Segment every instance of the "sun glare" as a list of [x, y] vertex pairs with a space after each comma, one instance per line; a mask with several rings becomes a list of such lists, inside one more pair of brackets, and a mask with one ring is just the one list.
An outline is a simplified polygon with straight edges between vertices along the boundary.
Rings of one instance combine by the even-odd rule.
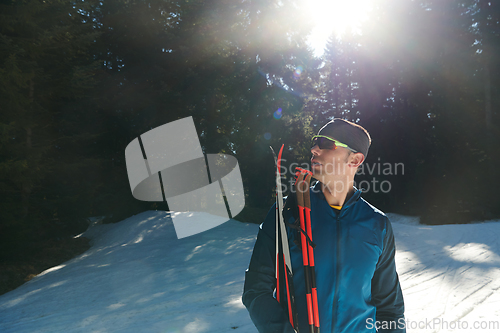
[[305, 7], [308, 9], [307, 17], [312, 20], [315, 24], [309, 37], [309, 43], [314, 49], [316, 57], [323, 54], [325, 45], [327, 40], [333, 33], [340, 37], [347, 31], [351, 30], [355, 33], [362, 33], [362, 23], [368, 19], [372, 8], [372, 0], [304, 0]]

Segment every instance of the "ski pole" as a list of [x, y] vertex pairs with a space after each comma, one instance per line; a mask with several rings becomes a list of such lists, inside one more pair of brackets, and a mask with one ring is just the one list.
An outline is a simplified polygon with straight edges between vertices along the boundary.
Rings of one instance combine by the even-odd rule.
[[296, 168], [297, 172], [297, 198], [299, 209], [300, 224], [303, 231], [301, 235], [303, 260], [305, 272], [306, 294], [310, 332], [313, 333], [319, 333], [319, 314], [315, 273], [314, 256], [312, 241], [311, 217], [310, 215], [311, 209], [309, 188], [312, 175], [312, 172], [301, 168]]
[[[310, 243], [308, 243], [309, 264], [311, 276], [311, 285], [312, 297], [313, 309], [315, 332], [319, 333], [319, 314], [316, 281], [315, 272], [314, 253], [314, 249]], [[307, 235], [312, 241], [311, 215], [311, 205], [310, 200], [309, 185], [311, 178], [311, 174], [310, 171], [306, 177], [307, 191], [304, 196], [304, 207], [306, 219]]]
[[296, 178], [297, 200], [299, 211], [300, 228], [302, 229], [301, 236], [301, 246], [303, 263], [306, 294], [306, 300], [308, 319], [309, 329], [310, 333], [314, 333], [314, 316], [313, 312], [314, 310], [313, 306], [311, 282], [311, 271], [308, 252], [309, 248], [307, 238], [306, 240], [305, 210], [304, 195], [307, 190], [308, 192], [308, 185], [305, 180], [306, 174], [300, 171], [296, 172], [297, 180]]

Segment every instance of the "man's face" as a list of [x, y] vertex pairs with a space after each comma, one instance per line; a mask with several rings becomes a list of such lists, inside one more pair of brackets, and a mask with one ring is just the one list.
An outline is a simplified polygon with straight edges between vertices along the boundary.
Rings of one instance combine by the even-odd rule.
[[349, 149], [340, 147], [333, 149], [320, 149], [317, 144], [311, 148], [312, 157], [311, 160], [311, 170], [315, 178], [322, 182], [326, 179], [335, 177], [344, 176], [352, 171], [348, 165], [349, 161], [349, 157], [352, 153]]

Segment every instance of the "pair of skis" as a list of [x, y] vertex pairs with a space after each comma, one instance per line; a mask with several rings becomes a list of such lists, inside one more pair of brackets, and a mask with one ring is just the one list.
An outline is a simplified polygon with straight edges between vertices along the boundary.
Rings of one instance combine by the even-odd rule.
[[[283, 198], [281, 182], [281, 159], [284, 145], [282, 145], [277, 158], [273, 150], [276, 166], [276, 269], [275, 273], [277, 282], [276, 295], [277, 300], [286, 309], [289, 321], [296, 331], [299, 332], [298, 325], [298, 317], [296, 309], [293, 282], [293, 275], [290, 256], [286, 224], [283, 215]], [[310, 213], [310, 206], [309, 185], [311, 180], [312, 172], [303, 169], [297, 168], [296, 177], [297, 201], [299, 207], [302, 251], [305, 277], [308, 318], [310, 333], [319, 333], [319, 320], [316, 285], [314, 269], [314, 259]]]
[[293, 277], [286, 226], [283, 215], [283, 199], [281, 181], [281, 159], [284, 145], [282, 145], [277, 158], [271, 146], [275, 158], [276, 168], [276, 248], [276, 265], [275, 276], [277, 281], [276, 292], [276, 299], [287, 311], [288, 318], [294, 329], [298, 332], [298, 317], [296, 309], [293, 281]]

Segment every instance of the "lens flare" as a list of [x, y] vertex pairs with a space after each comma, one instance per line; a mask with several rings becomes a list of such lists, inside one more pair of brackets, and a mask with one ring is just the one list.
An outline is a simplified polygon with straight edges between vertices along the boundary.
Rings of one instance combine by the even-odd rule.
[[296, 80], [300, 78], [301, 74], [303, 71], [303, 67], [299, 65], [295, 70], [293, 74], [294, 79], [296, 79]]
[[270, 140], [271, 138], [271, 133], [267, 132], [264, 134], [264, 138], [267, 140]]
[[282, 116], [282, 110], [281, 108], [277, 108], [279, 109], [275, 111], [273, 115], [274, 118], [276, 119], [280, 119]]

